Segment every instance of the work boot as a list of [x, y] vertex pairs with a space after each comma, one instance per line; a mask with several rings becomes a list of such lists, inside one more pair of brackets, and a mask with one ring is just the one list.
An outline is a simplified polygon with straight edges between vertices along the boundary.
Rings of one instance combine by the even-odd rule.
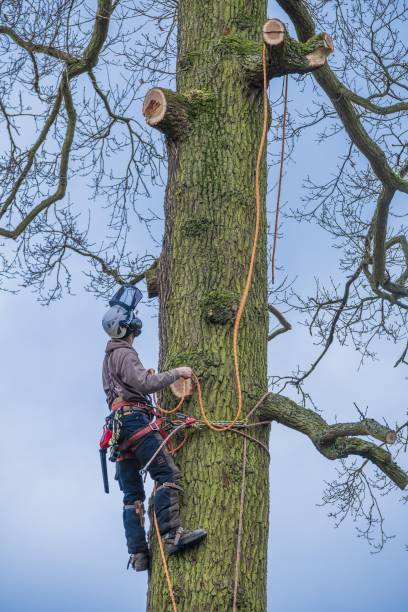
[[139, 553], [134, 553], [130, 555], [129, 560], [127, 566], [127, 570], [131, 566], [136, 572], [144, 571], [148, 570], [150, 565], [150, 561], [148, 552], [141, 552]]
[[176, 554], [186, 549], [197, 545], [207, 536], [207, 532], [203, 529], [187, 530], [180, 527], [177, 529], [169, 532], [163, 537], [167, 554], [170, 555]]

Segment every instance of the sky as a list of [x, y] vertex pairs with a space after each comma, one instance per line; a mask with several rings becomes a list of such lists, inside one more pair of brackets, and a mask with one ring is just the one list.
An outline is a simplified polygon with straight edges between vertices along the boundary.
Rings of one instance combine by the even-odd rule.
[[[140, 612], [144, 611], [147, 575], [126, 571], [127, 556], [121, 521], [121, 495], [110, 473], [111, 495], [103, 493], [97, 444], [106, 410], [100, 373], [106, 339], [100, 321], [107, 305], [83, 290], [82, 262], [72, 260], [74, 294], [45, 308], [28, 289], [16, 295], [0, 293], [1, 328], [2, 444], [0, 514], [0, 610], [6, 612], [110, 612], [114, 607]], [[372, 555], [366, 542], [357, 536], [355, 523], [348, 519], [336, 530], [327, 507], [319, 507], [325, 482], [335, 477], [335, 464], [320, 456], [307, 438], [274, 423], [270, 443], [271, 500], [268, 575], [268, 612], [377, 612], [406, 610], [408, 597], [407, 570], [408, 558], [407, 507], [397, 503], [400, 495], [383, 499], [387, 533], [396, 535], [379, 555]], [[350, 347], [333, 347], [307, 386], [328, 421], [356, 419], [353, 403], [369, 407], [372, 418], [402, 418], [407, 409], [407, 382], [400, 370], [392, 367], [398, 355], [397, 348], [389, 343], [381, 348], [380, 360], [358, 369], [359, 357]], [[331, 248], [325, 236], [315, 228], [285, 221], [279, 247], [279, 258], [304, 292], [312, 288], [314, 274], [325, 274], [328, 267], [336, 268], [338, 252]], [[312, 360], [317, 350], [295, 317], [293, 331], [274, 340], [269, 347], [269, 371], [283, 373]], [[299, 202], [301, 181], [312, 165], [324, 161], [324, 155], [309, 141], [305, 141], [297, 156], [297, 163], [288, 166], [283, 199], [294, 208]], [[144, 303], [139, 311], [145, 328], [136, 346], [146, 367], [157, 367], [158, 342], [155, 310]], [[304, 104], [300, 94], [291, 92], [291, 104]], [[152, 197], [161, 199], [164, 192], [157, 190]], [[293, 250], [294, 242], [302, 247]]]
[[[18, 296], [2, 296], [0, 314], [3, 321], [1, 343], [3, 349], [1, 374], [3, 393], [2, 421], [1, 514], [0, 609], [6, 612], [108, 612], [118, 605], [140, 612], [145, 609], [146, 576], [125, 571], [127, 556], [121, 525], [121, 495], [111, 477], [111, 495], [103, 494], [97, 444], [105, 411], [104, 398], [100, 383], [100, 368], [106, 339], [99, 323], [105, 306], [91, 295], [80, 292], [46, 308], [42, 306], [27, 292]], [[326, 508], [317, 507], [325, 481], [334, 478], [334, 464], [321, 457], [303, 436], [274, 423], [271, 438], [271, 499], [268, 586], [268, 609], [272, 612], [340, 612], [345, 609], [366, 612], [401, 611], [406, 609], [407, 592], [406, 509], [394, 500], [385, 500], [386, 527], [389, 533], [399, 533], [379, 555], [371, 555], [366, 542], [357, 538], [354, 524], [349, 521], [336, 530]], [[406, 404], [406, 381], [391, 367], [392, 359], [357, 370], [358, 357], [348, 349], [331, 352], [310, 387], [327, 417], [355, 418], [352, 402], [369, 405], [372, 416], [399, 415]], [[291, 335], [276, 341], [270, 351], [271, 370], [278, 359], [282, 367], [293, 362], [294, 355], [306, 357], [304, 332], [297, 328]], [[151, 318], [151, 310], [141, 307], [145, 328], [137, 347], [145, 365], [154, 367], [157, 362], [157, 342], [156, 321]]]

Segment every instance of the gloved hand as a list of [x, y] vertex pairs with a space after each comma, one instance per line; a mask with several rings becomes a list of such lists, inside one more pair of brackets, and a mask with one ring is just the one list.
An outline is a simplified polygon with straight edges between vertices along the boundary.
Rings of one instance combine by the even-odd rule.
[[183, 367], [178, 367], [177, 370], [180, 376], [181, 377], [187, 379], [188, 379], [192, 377], [192, 370], [190, 367], [186, 366], [181, 366]]

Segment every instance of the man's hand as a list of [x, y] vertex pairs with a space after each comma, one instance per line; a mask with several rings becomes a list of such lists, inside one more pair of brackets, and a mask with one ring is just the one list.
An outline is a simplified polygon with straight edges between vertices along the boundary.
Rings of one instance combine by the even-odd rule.
[[147, 374], [149, 375], [152, 375], [156, 373], [154, 368], [150, 368], [147, 370]]
[[178, 367], [177, 370], [179, 374], [179, 376], [185, 379], [188, 379], [192, 377], [192, 370], [190, 367], [186, 366], [181, 366], [183, 367]]

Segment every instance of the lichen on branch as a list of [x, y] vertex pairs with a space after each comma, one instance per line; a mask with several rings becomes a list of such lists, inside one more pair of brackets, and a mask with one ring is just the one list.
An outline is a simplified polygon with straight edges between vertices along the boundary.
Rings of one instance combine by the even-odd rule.
[[163, 133], [167, 137], [173, 140], [180, 140], [186, 137], [193, 126], [195, 118], [202, 113], [212, 113], [214, 97], [212, 93], [205, 91], [197, 90], [193, 90], [185, 94], [176, 93], [167, 88], [156, 87], [149, 90], [145, 97], [143, 107], [143, 114], [148, 125], [157, 129]]
[[[267, 78], [270, 79], [288, 74], [305, 74], [313, 71], [325, 64], [328, 56], [333, 50], [333, 45], [330, 37], [325, 33], [318, 34], [313, 36], [305, 42], [301, 42], [291, 37], [285, 29], [281, 42], [272, 44], [265, 43], [267, 47]], [[260, 87], [262, 83], [262, 41], [256, 42], [249, 40], [240, 33], [231, 33], [221, 38], [217, 46], [224, 54], [229, 53], [240, 57], [241, 64], [247, 79], [250, 84]]]

